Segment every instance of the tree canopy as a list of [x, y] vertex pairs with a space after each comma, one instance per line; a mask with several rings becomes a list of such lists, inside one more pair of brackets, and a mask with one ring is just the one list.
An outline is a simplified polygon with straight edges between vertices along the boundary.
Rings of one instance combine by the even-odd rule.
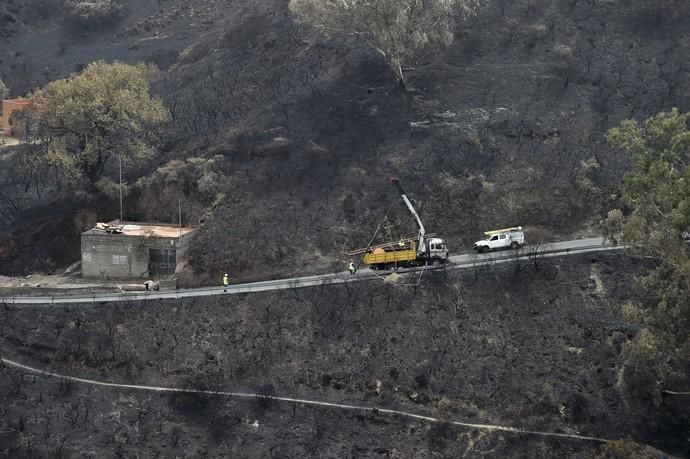
[[437, 48], [449, 45], [454, 39], [453, 29], [457, 15], [469, 15], [475, 13], [478, 0], [290, 0], [289, 8], [301, 21], [309, 24], [325, 33], [339, 33], [354, 34], [363, 38], [383, 55], [398, 81], [404, 87], [405, 80], [402, 68], [403, 61], [412, 57], [420, 50], [426, 48]]
[[690, 357], [690, 250], [683, 236], [690, 228], [690, 133], [688, 127], [690, 113], [683, 114], [675, 109], [667, 113], [660, 113], [640, 124], [629, 119], [609, 131], [608, 140], [612, 145], [626, 150], [631, 156], [631, 169], [625, 176], [622, 191], [622, 198], [627, 209], [610, 211], [607, 227], [609, 237], [617, 238], [638, 253], [655, 257], [660, 261], [659, 267], [641, 283], [658, 298], [657, 306], [651, 310], [642, 310], [629, 306], [626, 313], [637, 318], [644, 327], [638, 337], [646, 341], [645, 348], [658, 356], [663, 355], [666, 362], [671, 355], [686, 360]]
[[95, 185], [103, 176], [106, 166], [111, 158], [119, 156], [134, 163], [152, 155], [155, 129], [168, 120], [169, 115], [159, 98], [149, 95], [149, 80], [157, 75], [157, 69], [152, 65], [139, 64], [134, 66], [121, 63], [110, 64], [100, 61], [91, 64], [82, 72], [69, 78], [53, 81], [35, 95], [39, 104], [35, 114], [38, 124], [36, 148], [40, 161], [59, 170], [68, 181], [87, 179], [90, 186]]

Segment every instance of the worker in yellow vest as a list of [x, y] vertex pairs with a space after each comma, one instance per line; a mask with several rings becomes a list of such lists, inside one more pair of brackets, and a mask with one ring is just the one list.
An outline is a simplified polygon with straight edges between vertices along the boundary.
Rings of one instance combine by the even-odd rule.
[[355, 274], [356, 270], [356, 268], [353, 262], [351, 260], [348, 266], [348, 269], [350, 273], [351, 274]]
[[229, 278], [227, 273], [225, 273], [222, 279], [223, 284], [224, 288], [224, 291], [228, 291], [226, 289], [229, 284]]

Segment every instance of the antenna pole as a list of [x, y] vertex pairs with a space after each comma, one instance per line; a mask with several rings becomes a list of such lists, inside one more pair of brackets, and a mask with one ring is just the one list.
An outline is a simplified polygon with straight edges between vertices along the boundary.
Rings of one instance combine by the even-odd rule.
[[120, 208], [120, 222], [122, 225], [123, 219], [123, 201], [122, 180], [122, 159], [120, 154], [119, 159], [119, 186]]

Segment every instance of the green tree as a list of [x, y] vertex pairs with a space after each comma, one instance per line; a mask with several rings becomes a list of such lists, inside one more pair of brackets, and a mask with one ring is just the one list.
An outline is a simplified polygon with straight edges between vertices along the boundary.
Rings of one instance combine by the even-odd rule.
[[317, 0], [291, 0], [289, 6], [291, 11], [303, 22], [311, 25], [325, 33], [339, 33], [352, 34], [361, 37], [382, 54], [402, 88], [406, 87], [402, 67], [403, 61], [412, 57], [420, 50], [426, 48], [437, 48], [448, 46], [453, 40], [453, 30], [456, 14], [467, 15], [476, 14], [477, 0]]
[[660, 113], [640, 124], [629, 119], [607, 132], [610, 145], [624, 149], [631, 155], [631, 169], [625, 176], [622, 189], [622, 198], [628, 212], [612, 211], [605, 226], [610, 237], [630, 246], [635, 253], [656, 257], [661, 262], [655, 271], [642, 280], [642, 285], [658, 298], [656, 308], [631, 311], [632, 306], [628, 306], [628, 315], [636, 317], [643, 327], [634, 346], [666, 369], [672, 369], [672, 362], [687, 362], [690, 357], [690, 251], [683, 237], [684, 232], [690, 230], [690, 132], [688, 128], [690, 113], [681, 114], [675, 109], [667, 113]]
[[655, 457], [650, 451], [646, 450], [644, 446], [635, 442], [629, 438], [627, 439], [612, 441], [605, 443], [601, 448], [601, 453], [595, 459], [654, 459]]
[[40, 102], [35, 115], [38, 120], [38, 141], [35, 146], [38, 155], [37, 159], [42, 165], [53, 166], [67, 181], [74, 182], [85, 178], [92, 189], [97, 182], [104, 186], [102, 179], [107, 163], [113, 158], [121, 157], [131, 165], [142, 161], [152, 155], [156, 129], [168, 120], [169, 115], [159, 98], [149, 95], [149, 80], [157, 75], [157, 69], [152, 65], [139, 64], [134, 66], [121, 63], [110, 64], [99, 61], [89, 65], [82, 73], [50, 83], [35, 96]]

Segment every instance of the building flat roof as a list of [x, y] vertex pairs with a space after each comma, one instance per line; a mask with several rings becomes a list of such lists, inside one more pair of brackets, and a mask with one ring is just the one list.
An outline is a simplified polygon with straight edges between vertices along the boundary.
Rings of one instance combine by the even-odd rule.
[[[91, 234], [112, 234], [130, 236], [141, 236], [164, 237], [173, 238], [188, 234], [196, 229], [195, 227], [182, 227], [171, 225], [160, 224], [138, 223], [125, 222], [121, 224], [117, 221], [106, 224], [99, 223], [93, 228], [84, 232]], [[108, 231], [108, 230], [117, 228], [117, 231]]]

